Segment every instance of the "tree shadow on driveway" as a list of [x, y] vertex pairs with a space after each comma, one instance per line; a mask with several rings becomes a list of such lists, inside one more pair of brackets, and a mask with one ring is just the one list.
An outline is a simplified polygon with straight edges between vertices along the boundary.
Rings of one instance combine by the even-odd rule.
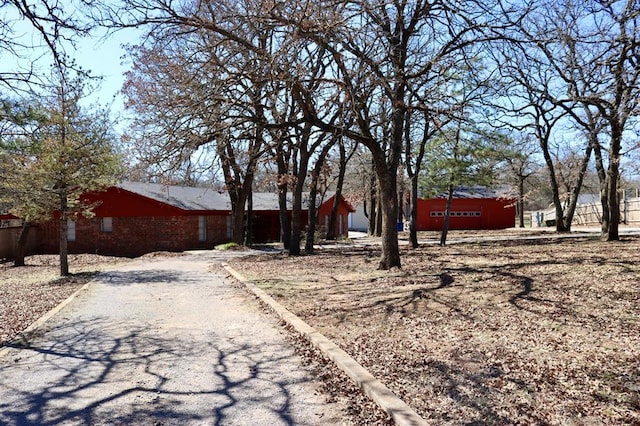
[[157, 332], [150, 323], [132, 328], [130, 324], [100, 318], [82, 319], [68, 321], [49, 329], [42, 336], [36, 336], [24, 346], [14, 344], [0, 360], [0, 424], [17, 425], [102, 424], [227, 424], [231, 423], [294, 424], [291, 407], [291, 388], [307, 380], [304, 374], [283, 376], [281, 365], [294, 356], [289, 349], [277, 344], [257, 345], [239, 338], [226, 338], [210, 332], [202, 339], [193, 339], [186, 330]]

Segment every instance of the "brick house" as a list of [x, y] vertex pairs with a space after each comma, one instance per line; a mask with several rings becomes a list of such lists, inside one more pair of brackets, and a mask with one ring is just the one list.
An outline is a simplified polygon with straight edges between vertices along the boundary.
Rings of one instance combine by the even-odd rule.
[[[69, 221], [68, 246], [70, 253], [92, 253], [133, 257], [155, 251], [179, 251], [211, 248], [215, 245], [230, 241], [232, 228], [231, 204], [227, 193], [210, 189], [130, 182], [125, 182], [98, 193], [87, 193], [84, 198], [95, 205], [93, 218], [80, 217]], [[267, 242], [279, 240], [280, 232], [278, 201], [277, 194], [267, 193], [256, 193], [253, 197], [254, 224], [253, 228], [254, 242]], [[38, 253], [58, 253], [58, 221], [52, 220], [38, 226]], [[348, 216], [350, 206], [342, 199], [339, 210], [341, 223], [345, 224], [340, 235], [347, 235], [345, 211]], [[319, 212], [330, 211], [333, 201], [333, 196], [319, 206]], [[306, 209], [303, 213], [303, 222], [309, 220]]]

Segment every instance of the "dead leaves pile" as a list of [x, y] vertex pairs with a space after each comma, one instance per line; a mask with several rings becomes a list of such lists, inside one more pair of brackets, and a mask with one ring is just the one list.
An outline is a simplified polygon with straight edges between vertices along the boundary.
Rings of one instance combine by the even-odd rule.
[[69, 259], [72, 275], [63, 278], [59, 277], [59, 261], [58, 256], [50, 255], [27, 256], [24, 267], [13, 267], [10, 262], [0, 263], [0, 347], [15, 338], [34, 322], [67, 298], [95, 276], [97, 270], [113, 264], [121, 263], [127, 261], [121, 258], [85, 254], [69, 255]]
[[338, 251], [326, 250], [315, 256], [298, 257], [266, 256], [234, 260], [232, 266], [253, 280], [283, 304], [341, 346], [427, 420], [439, 424], [481, 423], [486, 424], [640, 424], [640, 239], [630, 238], [621, 242], [606, 243], [587, 239], [517, 241], [462, 244], [443, 248], [430, 246], [403, 253], [403, 269], [389, 272], [375, 271], [375, 247], [349, 248]]

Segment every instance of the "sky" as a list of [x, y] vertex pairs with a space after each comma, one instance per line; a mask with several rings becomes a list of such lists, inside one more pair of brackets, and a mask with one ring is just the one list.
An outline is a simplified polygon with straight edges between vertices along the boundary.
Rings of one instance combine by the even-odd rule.
[[78, 45], [78, 50], [68, 52], [77, 62], [82, 68], [91, 70], [91, 75], [104, 77], [96, 93], [90, 96], [101, 104], [106, 104], [110, 103], [115, 99], [115, 103], [114, 108], [121, 109], [123, 100], [122, 96], [118, 94], [121, 89], [124, 82], [124, 73], [130, 69], [130, 62], [125, 56], [126, 52], [122, 45], [131, 42], [135, 42], [130, 33], [123, 31], [110, 36], [104, 40], [99, 37], [95, 37], [83, 39]]
[[[82, 68], [91, 71], [91, 75], [104, 77], [95, 91], [89, 94], [84, 100], [85, 104], [98, 104], [111, 108], [113, 120], [121, 117], [118, 121], [117, 130], [121, 131], [123, 126], [122, 116], [126, 114], [124, 107], [124, 97], [119, 93], [125, 80], [124, 73], [130, 69], [130, 62], [127, 58], [123, 44], [135, 44], [139, 39], [140, 31], [132, 29], [120, 31], [105, 37], [105, 32], [96, 31], [91, 36], [83, 38], [77, 40], [75, 48], [68, 43], [64, 45], [65, 52], [71, 58]], [[23, 44], [29, 48], [19, 49], [14, 53], [0, 51], [0, 67], [2, 72], [11, 72], [26, 67], [35, 61], [39, 73], [43, 75], [47, 74], [52, 61], [50, 53], [42, 45], [41, 39], [37, 36], [32, 26], [22, 19], [17, 19], [10, 9], [3, 8], [0, 12], [0, 19], [12, 25], [13, 33], [8, 37], [14, 42]]]

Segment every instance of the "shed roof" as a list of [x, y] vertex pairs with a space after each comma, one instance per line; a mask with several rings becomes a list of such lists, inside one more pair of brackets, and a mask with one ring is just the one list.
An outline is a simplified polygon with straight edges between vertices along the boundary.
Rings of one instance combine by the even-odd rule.
[[[513, 198], [513, 195], [506, 189], [493, 189], [482, 186], [459, 186], [454, 189], [453, 198], [479, 198], [483, 199], [496, 198]], [[445, 198], [449, 195], [446, 193], [442, 193], [433, 198]]]

